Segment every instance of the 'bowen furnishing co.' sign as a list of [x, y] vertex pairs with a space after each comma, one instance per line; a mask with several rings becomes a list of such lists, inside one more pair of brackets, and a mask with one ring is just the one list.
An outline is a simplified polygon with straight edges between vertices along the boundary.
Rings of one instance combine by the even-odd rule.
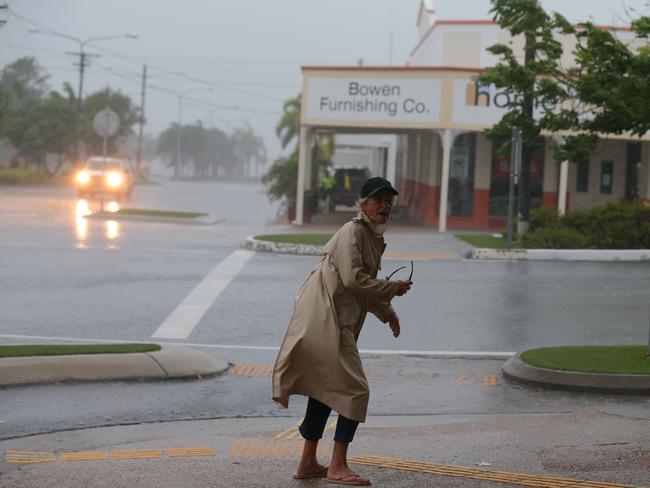
[[441, 80], [429, 78], [385, 77], [327, 77], [311, 76], [306, 79], [306, 96], [303, 122], [316, 121], [346, 122], [365, 122], [383, 125], [385, 123], [395, 126], [414, 124], [440, 123]]

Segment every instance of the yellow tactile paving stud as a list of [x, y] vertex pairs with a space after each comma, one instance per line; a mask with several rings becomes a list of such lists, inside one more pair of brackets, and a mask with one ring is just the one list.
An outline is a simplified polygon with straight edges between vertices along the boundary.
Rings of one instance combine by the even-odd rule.
[[431, 474], [497, 482], [537, 488], [636, 488], [632, 485], [593, 481], [580, 480], [568, 478], [509, 472], [466, 467], [405, 460], [394, 458], [374, 456], [362, 456], [349, 459], [350, 463], [355, 464]]
[[201, 457], [216, 456], [216, 451], [212, 448], [174, 448], [164, 450], [164, 454], [169, 457]]
[[241, 363], [235, 363], [233, 367], [229, 371], [230, 376], [259, 377], [271, 377], [273, 372], [274, 365], [270, 364]]
[[479, 386], [488, 386], [493, 387], [498, 385], [498, 375], [491, 373], [490, 374], [478, 375], [457, 375], [453, 380], [449, 378], [444, 378], [438, 379], [439, 383], [445, 386], [454, 386], [458, 388], [463, 388]]
[[162, 455], [162, 451], [158, 450], [128, 450], [126, 451], [112, 451], [111, 455], [113, 459], [151, 459], [160, 458]]
[[493, 374], [489, 374], [491, 375], [487, 375], [483, 376], [483, 385], [486, 386], [495, 386], [497, 383], [497, 376]]
[[81, 452], [77, 452], [61, 453], [60, 459], [65, 462], [70, 461], [86, 461], [105, 460], [109, 460], [109, 453], [105, 451], [83, 451]]
[[5, 451], [5, 460], [7, 464], [27, 464], [50, 463], [57, 461], [54, 453], [40, 452], [18, 451]]

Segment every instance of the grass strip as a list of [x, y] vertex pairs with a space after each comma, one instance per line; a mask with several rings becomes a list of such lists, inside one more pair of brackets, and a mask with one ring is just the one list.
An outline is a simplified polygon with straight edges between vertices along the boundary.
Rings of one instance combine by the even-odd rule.
[[[497, 237], [489, 234], [456, 234], [455, 237], [466, 242], [471, 245], [478, 248], [507, 249], [507, 239], [501, 236]], [[513, 243], [513, 248], [517, 248], [521, 247], [517, 243]]]
[[648, 346], [568, 346], [564, 347], [538, 348], [526, 351], [521, 355], [521, 359], [528, 364], [542, 368], [570, 371], [593, 373], [626, 374], [650, 374], [650, 358], [645, 356], [648, 351]]
[[154, 217], [189, 218], [190, 219], [208, 215], [207, 213], [193, 212], [186, 212], [162, 210], [133, 209], [129, 208], [124, 208], [115, 213], [119, 215], [145, 216]]
[[0, 167], [0, 184], [7, 185], [35, 185], [47, 183], [49, 179], [42, 171], [31, 168], [4, 168]]
[[67, 355], [90, 354], [112, 354], [146, 352], [151, 352], [160, 350], [161, 346], [157, 344], [128, 343], [124, 344], [41, 344], [19, 345], [0, 345], [0, 358], [31, 356], [50, 356]]
[[331, 238], [333, 234], [277, 234], [273, 235], [262, 235], [254, 236], [254, 239], [279, 243], [302, 244], [321, 246], [326, 244]]

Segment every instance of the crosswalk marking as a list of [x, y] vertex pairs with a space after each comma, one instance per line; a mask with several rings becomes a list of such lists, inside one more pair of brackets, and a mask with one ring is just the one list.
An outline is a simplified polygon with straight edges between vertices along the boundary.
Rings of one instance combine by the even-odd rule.
[[214, 268], [187, 296], [160, 326], [152, 336], [154, 338], [179, 339], [187, 339], [195, 327], [219, 296], [236, 276], [246, 263], [255, 253], [251, 251], [237, 250], [231, 254]]

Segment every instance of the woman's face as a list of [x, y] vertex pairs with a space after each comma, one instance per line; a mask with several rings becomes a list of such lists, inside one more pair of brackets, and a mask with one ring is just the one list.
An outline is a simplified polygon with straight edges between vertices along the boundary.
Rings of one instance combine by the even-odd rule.
[[389, 220], [394, 200], [394, 195], [389, 191], [383, 190], [368, 198], [368, 200], [363, 204], [362, 208], [370, 220], [377, 224], [386, 224]]

